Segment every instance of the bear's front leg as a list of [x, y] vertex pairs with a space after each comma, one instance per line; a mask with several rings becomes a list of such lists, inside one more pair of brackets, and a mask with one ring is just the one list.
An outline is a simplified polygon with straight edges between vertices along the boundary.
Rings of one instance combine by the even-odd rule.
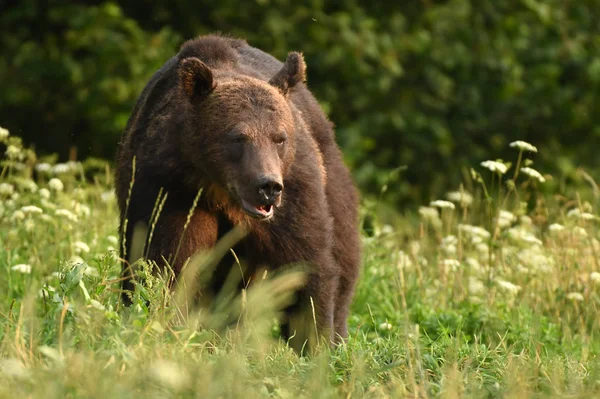
[[320, 346], [328, 346], [333, 344], [334, 340], [333, 334], [334, 330], [335, 295], [339, 282], [339, 275], [335, 273], [332, 267], [323, 267], [323, 265], [334, 265], [333, 261], [322, 261], [309, 275], [308, 282], [304, 290], [299, 293], [297, 303], [286, 311], [286, 322], [282, 327], [282, 335], [296, 352], [301, 354], [312, 353]]
[[[163, 269], [168, 266], [174, 271], [176, 278], [180, 273], [182, 268], [195, 252], [204, 249], [208, 249], [214, 246], [218, 237], [218, 226], [216, 216], [208, 211], [201, 209], [194, 210], [188, 222], [189, 211], [184, 208], [177, 209], [167, 206], [159, 216], [151, 234], [147, 227], [149, 223], [145, 220], [138, 220], [131, 224], [132, 226], [127, 232], [126, 238], [128, 243], [142, 239], [140, 251], [131, 250], [127, 253], [128, 263], [124, 263], [123, 272], [123, 301], [128, 306], [131, 302], [129, 296], [134, 287], [133, 281], [135, 277], [134, 268], [138, 259], [143, 258], [155, 262], [159, 269]], [[135, 226], [141, 226], [138, 230], [147, 232], [141, 237], [135, 237]], [[129, 249], [133, 246], [129, 244]]]

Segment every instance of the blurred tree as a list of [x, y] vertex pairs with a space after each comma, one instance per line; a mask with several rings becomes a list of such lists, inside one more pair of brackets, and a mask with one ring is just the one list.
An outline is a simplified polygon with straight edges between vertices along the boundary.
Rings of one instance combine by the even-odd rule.
[[[45, 149], [61, 149], [67, 136], [78, 131], [94, 155], [110, 156], [136, 96], [151, 73], [174, 52], [182, 39], [218, 30], [248, 39], [249, 43], [282, 58], [291, 50], [303, 50], [307, 61], [309, 84], [337, 126], [338, 139], [364, 192], [377, 192], [387, 183], [387, 198], [394, 202], [409, 199], [420, 200], [457, 186], [461, 168], [495, 156], [512, 157], [507, 143], [519, 139], [530, 141], [541, 149], [536, 158], [541, 170], [557, 173], [571, 173], [578, 164], [599, 167], [594, 145], [600, 137], [600, 24], [600, 3], [596, 0], [466, 0], [395, 2], [374, 2], [363, 0], [294, 2], [290, 0], [233, 1], [124, 0], [118, 6], [108, 3], [85, 6], [49, 5], [44, 12], [24, 2], [0, 14], [2, 53], [11, 55], [0, 61], [0, 122], [23, 131]], [[407, 164], [408, 170], [399, 174], [396, 167]]]
[[110, 3], [95, 5], [78, 5], [67, 2], [32, 1], [18, 3], [0, 10], [0, 48], [5, 56], [0, 59], [0, 123], [45, 151], [59, 152], [65, 158], [71, 146], [76, 145], [84, 155], [92, 154], [112, 157], [117, 140], [131, 111], [132, 105], [153, 72], [157, 69], [172, 55], [181, 39], [169, 28], [164, 28], [156, 33], [149, 33], [141, 29], [135, 20], [125, 17], [117, 5]]

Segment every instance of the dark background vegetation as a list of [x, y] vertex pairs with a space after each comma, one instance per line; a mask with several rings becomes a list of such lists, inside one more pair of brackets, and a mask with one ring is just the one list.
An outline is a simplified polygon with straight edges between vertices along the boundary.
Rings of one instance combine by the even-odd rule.
[[111, 159], [133, 104], [149, 77], [175, 52], [184, 40], [206, 33], [219, 31], [247, 39], [249, 43], [283, 59], [289, 50], [303, 50], [308, 66], [308, 83], [337, 127], [338, 140], [364, 194], [376, 194], [387, 184], [386, 198], [394, 203], [426, 200], [458, 186], [469, 167], [487, 159], [515, 155], [507, 143], [521, 138], [539, 147], [535, 166], [562, 179], [577, 179], [577, 167], [597, 168], [600, 133], [600, 2], [596, 0], [423, 0], [384, 2], [361, 0], [330, 1], [254, 0], [191, 1], [187, 0], [101, 1], [0, 1], [0, 124], [34, 144], [38, 152], [56, 152], [65, 160], [74, 145], [80, 158], [91, 156]]

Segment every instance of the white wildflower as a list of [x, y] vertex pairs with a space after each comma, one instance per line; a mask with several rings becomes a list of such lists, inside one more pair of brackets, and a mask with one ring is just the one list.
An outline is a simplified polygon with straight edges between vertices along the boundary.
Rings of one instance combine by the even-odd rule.
[[57, 209], [57, 205], [53, 202], [46, 199], [42, 198], [40, 202], [41, 206], [47, 209], [53, 210]]
[[469, 278], [468, 289], [470, 294], [473, 295], [481, 295], [485, 293], [486, 292], [486, 288], [482, 281], [481, 281], [475, 277], [471, 276]]
[[404, 251], [400, 250], [399, 252], [398, 250], [398, 260], [397, 265], [398, 269], [408, 269], [412, 268], [413, 264], [413, 263], [409, 255], [407, 255]]
[[483, 243], [479, 243], [475, 247], [480, 256], [485, 257], [487, 258], [489, 255], [489, 248], [487, 244]]
[[555, 234], [564, 231], [565, 227], [563, 225], [556, 223], [552, 223], [548, 228], [548, 230], [551, 232], [549, 233]]
[[74, 249], [76, 253], [88, 253], [90, 252], [90, 248], [89, 247], [85, 242], [79, 241], [75, 241], [73, 244]]
[[484, 239], [482, 237], [478, 236], [472, 236], [471, 239], [471, 244], [473, 245], [477, 245], [483, 243], [484, 243]]
[[503, 245], [501, 248], [502, 255], [504, 258], [508, 258], [514, 256], [518, 252], [519, 248], [516, 247], [511, 245]]
[[60, 179], [56, 178], [52, 178], [48, 183], [48, 186], [51, 190], [59, 192], [64, 190], [64, 185], [62, 181]]
[[538, 245], [543, 245], [542, 241], [529, 232], [523, 228], [519, 227], [515, 227], [508, 230], [508, 234], [514, 241], [521, 242], [529, 244]]
[[419, 214], [425, 221], [429, 222], [432, 226], [437, 227], [441, 226], [442, 223], [438, 213], [437, 209], [430, 207], [421, 206], [420, 208], [419, 206]]
[[578, 218], [580, 217], [581, 212], [579, 208], [574, 208], [570, 210], [569, 210], [566, 215], [567, 217]]
[[518, 263], [515, 268], [517, 272], [518, 273], [522, 274], [527, 275], [531, 274], [532, 270], [528, 268], [522, 264]]
[[20, 148], [14, 145], [8, 145], [8, 146], [5, 153], [8, 158], [12, 160], [14, 160], [22, 158], [22, 153]]
[[28, 179], [21, 179], [17, 182], [19, 186], [23, 191], [27, 191], [33, 193], [37, 192], [38, 188], [37, 184], [33, 181]]
[[115, 198], [114, 192], [112, 191], [106, 191], [101, 194], [101, 200], [106, 203], [113, 201]]
[[388, 322], [384, 322], [379, 325], [379, 330], [386, 331], [387, 331], [391, 330], [393, 326], [389, 323]]
[[11, 196], [14, 192], [14, 187], [12, 184], [6, 183], [0, 183], [0, 195], [9, 196]]
[[44, 211], [40, 208], [36, 206], [30, 205], [26, 206], [23, 206], [20, 210], [26, 214], [42, 214], [43, 212]]
[[106, 237], [108, 242], [109, 242], [114, 245], [117, 245], [118, 243], [118, 239], [117, 237], [113, 235], [110, 235]]
[[14, 221], [21, 221], [25, 219], [25, 213], [21, 210], [16, 210], [12, 215], [11, 219]]
[[79, 256], [75, 255], [71, 257], [68, 262], [70, 266], [72, 266], [85, 263], [85, 261]]
[[471, 270], [472, 271], [475, 273], [479, 273], [483, 271], [483, 270], [480, 263], [477, 259], [469, 257], [465, 259], [465, 262]]
[[38, 163], [35, 167], [36, 171], [42, 173], [47, 173], [51, 171], [52, 167], [49, 163]]
[[442, 262], [445, 270], [446, 272], [451, 271], [455, 271], [459, 268], [460, 264], [460, 262], [458, 260], [454, 259], [444, 259]]
[[522, 151], [527, 151], [537, 153], [537, 148], [531, 144], [524, 141], [516, 141], [511, 143], [510, 142], [510, 147], [515, 148], [517, 148]]
[[490, 238], [491, 236], [490, 232], [489, 232], [485, 229], [481, 227], [472, 225], [464, 224], [459, 224], [458, 227], [459, 231], [464, 232], [470, 235], [471, 236], [479, 237], [486, 240]]
[[482, 166], [488, 169], [493, 172], [498, 173], [502, 175], [506, 173], [508, 169], [507, 165], [501, 162], [489, 160], [481, 163], [481, 167]]
[[64, 209], [59, 209], [55, 211], [55, 215], [58, 216], [64, 217], [68, 220], [73, 222], [77, 222], [78, 221], [78, 217], [75, 214], [68, 210]]
[[443, 246], [441, 249], [444, 251], [445, 255], [450, 256], [456, 256], [457, 254], [457, 246], [455, 245], [446, 245], [448, 246]]
[[430, 207], [425, 207], [423, 206], [419, 208], [419, 215], [424, 218], [424, 219], [429, 220], [439, 219], [439, 215], [438, 211], [434, 208]]
[[381, 229], [381, 233], [386, 235], [391, 234], [393, 234], [394, 230], [392, 226], [388, 224], [384, 224]]
[[596, 284], [600, 284], [600, 273], [598, 272], [591, 272], [590, 274], [590, 278], [593, 283]]
[[518, 260], [522, 263], [523, 267], [527, 268], [528, 273], [533, 272], [550, 273], [554, 271], [555, 262], [554, 259], [546, 255], [543, 248], [540, 246], [532, 246], [522, 250], [518, 252], [517, 256]]
[[9, 137], [9, 131], [7, 129], [0, 127], [0, 141], [2, 141]]
[[76, 210], [76, 211], [80, 216], [89, 217], [91, 213], [91, 210], [89, 206], [84, 204], [78, 204], [80, 205]]
[[50, 192], [48, 189], [44, 188], [41, 188], [38, 193], [42, 199], [44, 199], [48, 200], [50, 197]]
[[26, 231], [28, 232], [32, 232], [35, 228], [35, 223], [33, 220], [29, 219], [27, 221], [26, 219], [24, 226]]
[[584, 220], [595, 220], [596, 216], [591, 213], [587, 212], [583, 212], [578, 208], [573, 208], [567, 212], [567, 217], [574, 218], [576, 218]]
[[24, 264], [18, 264], [11, 267], [11, 270], [19, 272], [25, 274], [30, 274], [32, 269], [31, 266], [32, 265]]
[[457, 251], [458, 240], [456, 236], [452, 235], [450, 235], [443, 238], [440, 246], [443, 251], [445, 251], [447, 255], [456, 255]]
[[517, 294], [521, 289], [521, 287], [510, 282], [501, 279], [497, 279], [499, 280], [496, 280], [497, 285], [505, 292], [509, 294]]
[[541, 173], [534, 169], [529, 167], [524, 167], [520, 169], [521, 172], [530, 177], [537, 180], [542, 183], [546, 181], [546, 180], [542, 175]]
[[473, 196], [470, 194], [466, 192], [462, 191], [453, 191], [455, 192], [451, 192], [447, 193], [447, 197], [450, 201], [455, 202], [461, 204], [461, 206], [468, 206], [472, 204], [473, 200]]
[[571, 292], [566, 295], [566, 297], [567, 299], [580, 302], [584, 300], [584, 298], [582, 294], [578, 292]]
[[435, 200], [437, 201], [432, 201], [430, 204], [431, 207], [437, 207], [443, 209], [455, 209], [455, 205], [451, 202], [443, 200]]
[[52, 173], [56, 175], [65, 173], [69, 172], [70, 168], [68, 164], [64, 163], [58, 163], [52, 167]]
[[447, 235], [449, 236], [445, 236], [442, 240], [442, 247], [444, 247], [450, 245], [457, 245], [458, 243], [458, 239], [456, 236], [452, 235]]
[[516, 216], [512, 213], [508, 211], [504, 210], [500, 210], [497, 222], [500, 228], [504, 228], [508, 227], [517, 220]]
[[74, 210], [77, 215], [82, 217], [86, 217], [90, 216], [91, 212], [90, 207], [84, 204], [78, 203], [77, 201], [73, 200], [71, 204]]

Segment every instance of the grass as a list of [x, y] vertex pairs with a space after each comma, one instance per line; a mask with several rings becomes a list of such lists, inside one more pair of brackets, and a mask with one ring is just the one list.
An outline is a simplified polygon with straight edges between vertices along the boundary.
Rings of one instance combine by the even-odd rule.
[[[223, 295], [210, 310], [189, 309], [165, 288], [166, 277], [148, 275], [149, 286], [135, 294], [133, 307], [124, 310], [119, 303], [119, 265], [116, 257], [117, 209], [111, 186], [111, 172], [101, 163], [46, 165], [32, 151], [23, 149], [18, 138], [9, 135], [0, 182], [0, 397], [9, 397], [273, 397], [419, 397], [592, 397], [600, 394], [599, 352], [600, 250], [598, 222], [594, 212], [595, 199], [545, 194], [539, 175], [518, 172], [531, 164], [519, 150], [516, 164], [506, 173], [489, 163], [473, 172], [469, 191], [448, 194], [452, 202], [438, 201], [386, 224], [378, 220], [377, 203], [364, 200], [363, 268], [349, 320], [351, 336], [346, 344], [303, 359], [278, 340], [275, 321], [278, 309], [289, 299], [289, 289], [299, 282], [297, 273], [268, 277], [241, 295]], [[239, 309], [239, 320], [227, 329], [230, 310]]]

